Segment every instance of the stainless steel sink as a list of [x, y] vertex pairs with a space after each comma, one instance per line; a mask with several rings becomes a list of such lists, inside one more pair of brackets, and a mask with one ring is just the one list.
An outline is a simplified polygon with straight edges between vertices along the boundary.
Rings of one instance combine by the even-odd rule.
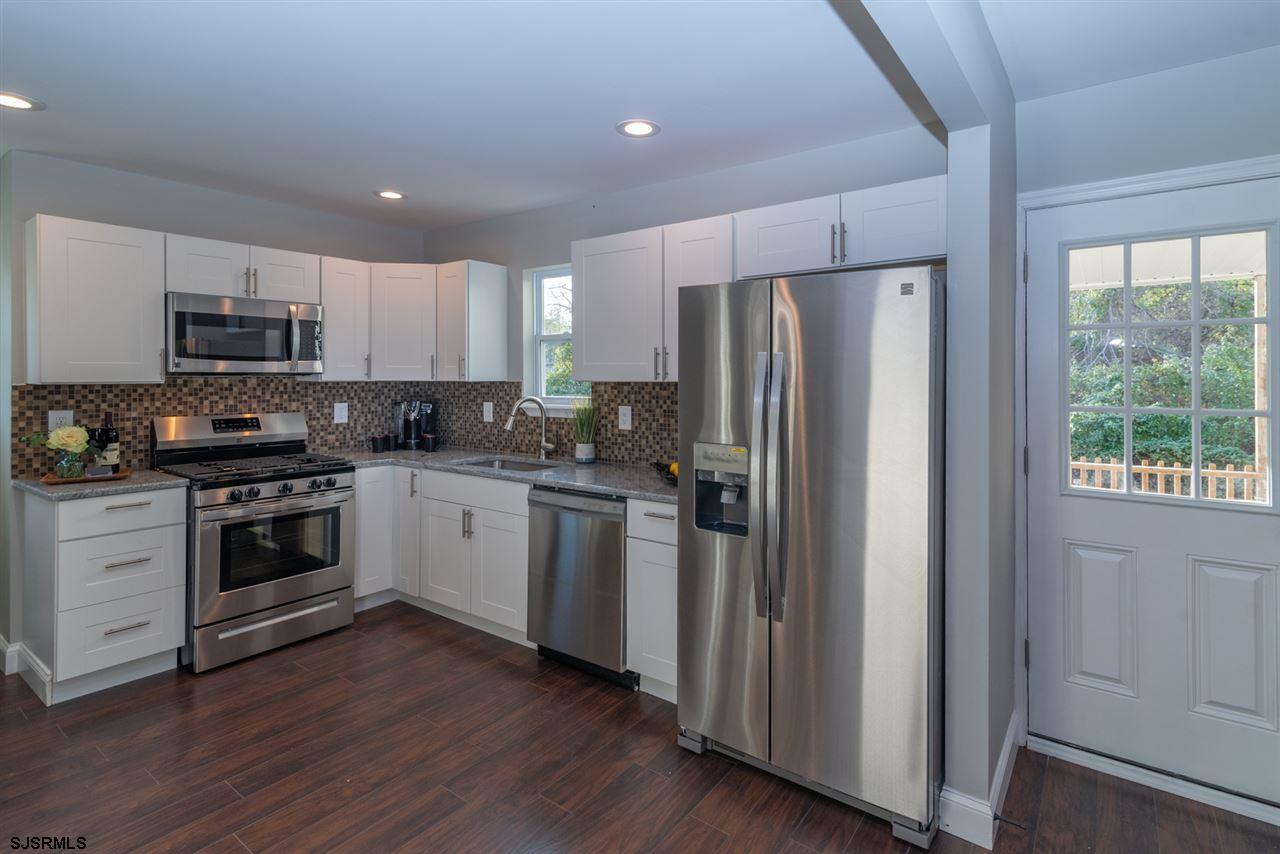
[[545, 470], [556, 467], [560, 464], [495, 458], [488, 458], [463, 463], [463, 465], [496, 469], [502, 470], [528, 472]]

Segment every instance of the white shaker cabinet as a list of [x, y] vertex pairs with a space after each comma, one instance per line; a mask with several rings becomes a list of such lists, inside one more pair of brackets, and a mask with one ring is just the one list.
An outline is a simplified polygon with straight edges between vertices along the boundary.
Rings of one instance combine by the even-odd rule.
[[256, 298], [292, 302], [319, 303], [321, 296], [320, 257], [312, 254], [255, 246], [250, 248], [250, 263], [253, 269], [252, 295]]
[[40, 214], [26, 221], [27, 382], [35, 383], [158, 383], [163, 380], [164, 316], [164, 233], [56, 217]]
[[371, 265], [365, 262], [329, 257], [324, 257], [321, 263], [321, 301], [324, 308], [323, 323], [323, 380], [359, 380], [371, 378], [370, 324], [370, 289]]
[[773, 275], [779, 273], [821, 269], [836, 266], [839, 262], [840, 195], [829, 195], [821, 197], [738, 212], [734, 214], [737, 277], [743, 279]]
[[734, 281], [733, 218], [730, 214], [663, 226], [663, 302], [664, 306], [662, 380], [678, 381], [678, 291], [679, 287], [722, 283]]
[[420, 516], [422, 476], [421, 470], [395, 466], [392, 500], [389, 508], [393, 521], [393, 549], [394, 568], [392, 581], [395, 590], [417, 597], [420, 591]]
[[354, 595], [358, 598], [396, 587], [393, 572], [398, 572], [395, 550], [396, 521], [393, 509], [397, 507], [393, 467], [387, 466], [356, 469], [356, 561], [354, 587]]
[[677, 546], [629, 537], [627, 541], [627, 667], [641, 674], [673, 686], [677, 684]]
[[507, 267], [470, 259], [438, 265], [436, 301], [436, 379], [445, 380], [491, 381], [507, 379], [507, 308], [508, 300]]
[[841, 197], [841, 214], [843, 222], [842, 265], [858, 265], [936, 257], [946, 255], [946, 175], [927, 178], [843, 193]]
[[571, 247], [573, 286], [573, 377], [577, 380], [602, 381], [642, 381], [660, 379], [660, 360], [663, 341], [663, 239], [661, 226], [621, 234], [572, 242]]
[[422, 542], [421, 551], [423, 556], [421, 588], [423, 598], [463, 612], [471, 612], [471, 546], [467, 537], [468, 508], [458, 504], [427, 498], [422, 503]]
[[471, 547], [470, 563], [471, 573], [471, 610], [473, 614], [520, 631], [527, 629], [528, 581], [528, 517], [481, 508], [472, 510], [467, 528]]
[[223, 297], [252, 297], [252, 267], [250, 261], [250, 247], [247, 245], [168, 233], [165, 237], [165, 289], [171, 292], [205, 294]]
[[436, 266], [429, 264], [382, 264], [371, 264], [371, 373], [374, 380], [427, 380], [433, 378], [436, 348]]

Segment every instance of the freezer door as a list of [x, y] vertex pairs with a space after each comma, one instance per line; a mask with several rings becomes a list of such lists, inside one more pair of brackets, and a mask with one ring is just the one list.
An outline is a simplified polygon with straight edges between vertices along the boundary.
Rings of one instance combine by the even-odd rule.
[[788, 771], [923, 824], [931, 817], [933, 783], [930, 600], [936, 592], [930, 580], [931, 509], [936, 433], [932, 428], [931, 276], [928, 267], [775, 279], [772, 322], [774, 349], [781, 354], [781, 376], [773, 377], [780, 431], [769, 443], [778, 449], [776, 481], [769, 486], [767, 526], [775, 541], [767, 546], [772, 605], [772, 763]]
[[[768, 629], [760, 524], [747, 517], [745, 537], [741, 525], [717, 527], [706, 522], [695, 524], [699, 498], [694, 446], [704, 449], [700, 457], [704, 469], [741, 467], [741, 448], [747, 447], [752, 482], [735, 494], [749, 505], [762, 492], [757, 483], [762, 456], [765, 376], [758, 372], [769, 349], [770, 283], [766, 281], [679, 288], [679, 351], [681, 355], [679, 409], [678, 654], [678, 718], [680, 726], [759, 759], [768, 761]], [[716, 483], [702, 480], [703, 511], [716, 512]]]

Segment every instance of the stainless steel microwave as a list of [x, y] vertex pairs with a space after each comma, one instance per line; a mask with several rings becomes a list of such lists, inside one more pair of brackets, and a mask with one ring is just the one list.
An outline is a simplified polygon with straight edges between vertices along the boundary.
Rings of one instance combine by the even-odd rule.
[[167, 369], [171, 373], [212, 374], [224, 373], [235, 374], [273, 373], [312, 374], [323, 372], [322, 321], [323, 309], [320, 305], [259, 299], [223, 297], [199, 294], [167, 293], [166, 298]]

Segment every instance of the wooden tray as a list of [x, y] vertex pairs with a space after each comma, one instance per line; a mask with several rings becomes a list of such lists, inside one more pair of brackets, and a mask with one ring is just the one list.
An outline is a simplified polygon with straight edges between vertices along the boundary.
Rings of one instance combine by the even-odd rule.
[[108, 475], [74, 478], [58, 478], [52, 472], [41, 477], [40, 482], [47, 485], [56, 485], [113, 481], [126, 479], [132, 475], [132, 468], [122, 468], [119, 472]]

